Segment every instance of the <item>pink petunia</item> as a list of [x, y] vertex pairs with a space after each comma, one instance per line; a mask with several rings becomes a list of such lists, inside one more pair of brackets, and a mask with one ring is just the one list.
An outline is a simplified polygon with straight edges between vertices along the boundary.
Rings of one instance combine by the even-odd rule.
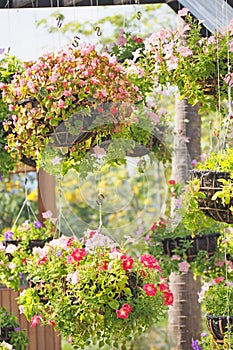
[[157, 291], [157, 289], [154, 284], [150, 284], [148, 283], [143, 286], [143, 290], [146, 292], [147, 296], [155, 296]]
[[186, 274], [189, 270], [190, 264], [186, 261], [182, 261], [184, 262], [178, 263], [178, 267], [180, 272], [185, 272]]
[[32, 317], [30, 321], [30, 325], [31, 327], [35, 327], [39, 324], [42, 319], [42, 317], [38, 315], [36, 315]]
[[189, 10], [188, 8], [184, 8], [178, 11], [178, 16], [181, 17], [186, 16], [188, 14]]
[[125, 303], [122, 307], [122, 309], [126, 310], [129, 314], [130, 313], [132, 312], [132, 307], [127, 303]]
[[217, 284], [224, 281], [225, 279], [225, 277], [223, 276], [219, 277], [218, 277], [212, 280], [212, 284]]
[[63, 100], [59, 99], [58, 103], [58, 107], [61, 108], [63, 108], [65, 104]]
[[128, 316], [129, 312], [125, 309], [121, 308], [122, 309], [116, 310], [117, 319], [118, 318], [124, 319], [128, 318]]

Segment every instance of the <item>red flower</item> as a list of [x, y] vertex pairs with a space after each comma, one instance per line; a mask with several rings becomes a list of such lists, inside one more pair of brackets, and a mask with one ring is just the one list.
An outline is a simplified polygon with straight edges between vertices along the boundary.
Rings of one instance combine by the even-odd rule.
[[161, 283], [159, 286], [161, 292], [165, 291], [169, 291], [169, 287], [168, 284], [164, 283]]
[[153, 231], [157, 228], [157, 222], [154, 222], [151, 228], [152, 232]]
[[108, 268], [108, 263], [105, 259], [103, 262], [103, 264], [100, 268], [100, 270], [107, 270]]
[[48, 324], [52, 326], [52, 327], [56, 327], [54, 326], [56, 325], [54, 321], [50, 320], [48, 320]]
[[74, 237], [70, 237], [67, 242], [67, 247], [68, 247], [72, 246], [74, 239]]
[[145, 284], [143, 287], [143, 289], [146, 293], [148, 296], [155, 296], [157, 291], [157, 289], [154, 284]]
[[122, 306], [122, 310], [123, 309], [129, 313], [133, 312], [132, 311], [132, 307], [127, 303], [126, 303]]
[[42, 265], [45, 264], [45, 263], [47, 259], [47, 257], [45, 256], [38, 261], [38, 265]]
[[72, 257], [75, 261], [79, 261], [83, 259], [83, 258], [87, 253], [84, 248], [78, 248], [74, 249], [71, 255]]
[[174, 300], [174, 296], [172, 292], [169, 290], [167, 291], [166, 291], [162, 294], [164, 294], [164, 298], [165, 298], [164, 304], [168, 306], [169, 305], [173, 305]]
[[168, 184], [171, 185], [175, 185], [176, 183], [176, 181], [172, 179], [168, 181]]
[[137, 37], [134, 39], [136, 43], [143, 43], [143, 39], [141, 38]]
[[22, 260], [22, 264], [25, 265], [27, 264], [26, 259], [27, 258], [23, 258]]
[[128, 313], [129, 313], [126, 309], [120, 308], [122, 309], [116, 310], [117, 319], [118, 318], [123, 318], [121, 319], [125, 318], [128, 318]]
[[122, 259], [122, 266], [123, 270], [131, 270], [134, 262], [134, 259], [131, 257], [126, 257]]

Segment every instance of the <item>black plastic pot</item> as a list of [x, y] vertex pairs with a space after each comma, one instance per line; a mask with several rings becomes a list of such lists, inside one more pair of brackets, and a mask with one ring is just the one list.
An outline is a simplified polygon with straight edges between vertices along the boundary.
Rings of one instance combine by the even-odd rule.
[[187, 256], [187, 261], [190, 262], [194, 261], [197, 255], [200, 250], [205, 251], [206, 251], [207, 256], [209, 257], [215, 254], [217, 247], [217, 243], [218, 237], [221, 235], [218, 233], [212, 233], [212, 234], [200, 236], [193, 237], [189, 236], [185, 237], [178, 237], [173, 239], [171, 238], [167, 238], [163, 240], [163, 249], [164, 253], [170, 256], [171, 256], [175, 253], [175, 249], [180, 249], [184, 246], [185, 242], [191, 242], [190, 248], [187, 249], [185, 253]]
[[228, 330], [232, 331], [233, 329], [233, 316], [219, 316], [209, 315], [210, 314], [206, 315], [207, 325], [207, 326], [213, 337], [216, 343], [220, 344], [224, 344], [224, 337], [225, 337]]
[[218, 191], [220, 191], [222, 187], [222, 182], [218, 180], [222, 179], [229, 180], [230, 178], [230, 172], [222, 172], [207, 170], [204, 171], [200, 170], [193, 170], [191, 173], [191, 178], [192, 180], [196, 179], [200, 179], [200, 192], [203, 192], [205, 194], [205, 198], [198, 198], [198, 203], [199, 209], [201, 209], [206, 216], [210, 217], [216, 221], [224, 222], [231, 224], [233, 223], [233, 214], [230, 208], [233, 206], [233, 199], [232, 197], [229, 204], [223, 205], [221, 199], [212, 200], [213, 195]]

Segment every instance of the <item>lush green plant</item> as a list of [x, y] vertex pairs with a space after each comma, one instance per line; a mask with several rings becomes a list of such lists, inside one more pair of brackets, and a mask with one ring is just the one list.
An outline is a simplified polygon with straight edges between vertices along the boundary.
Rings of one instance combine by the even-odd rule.
[[[233, 194], [233, 151], [231, 148], [227, 148], [227, 149], [216, 154], [212, 152], [208, 158], [203, 162], [197, 163], [195, 169], [206, 172], [211, 171], [219, 173], [220, 177], [216, 180], [214, 185], [209, 184], [212, 189], [213, 195], [211, 199], [213, 201], [219, 201], [224, 206], [229, 205], [229, 208], [232, 212], [231, 202]], [[205, 198], [206, 195], [201, 188], [201, 182], [200, 178], [196, 178], [194, 173], [193, 179], [190, 183], [192, 193], [194, 202], [198, 197]], [[215, 190], [217, 186], [218, 186], [218, 190]]]
[[173, 296], [166, 281], [162, 277], [160, 267], [156, 259], [148, 254], [135, 258], [128, 255], [124, 247], [119, 248], [113, 241], [96, 231], [89, 231], [84, 238], [78, 241], [73, 238], [63, 236], [46, 244], [43, 249], [35, 251], [33, 257], [27, 260], [27, 271], [31, 279], [31, 287], [21, 293], [18, 301], [22, 310], [32, 326], [39, 323], [52, 325], [66, 336], [71, 337], [73, 348], [83, 348], [91, 343], [96, 344], [101, 347], [106, 344], [118, 347], [119, 342], [125, 344], [138, 336], [162, 317], [168, 306], [173, 303]]
[[18, 226], [14, 226], [11, 231], [6, 231], [0, 238], [0, 256], [1, 260], [0, 269], [0, 283], [1, 283], [15, 290], [19, 290], [20, 286], [21, 285], [26, 283], [26, 268], [27, 260], [31, 255], [35, 245], [36, 248], [42, 241], [42, 246], [47, 241], [51, 239], [57, 235], [55, 225], [50, 212], [44, 213], [44, 216], [48, 218], [42, 223], [36, 220], [32, 222], [26, 221], [22, 224]]
[[25, 330], [20, 329], [17, 317], [12, 313], [7, 311], [4, 307], [0, 307], [0, 328], [2, 329], [7, 328], [8, 330], [9, 339], [4, 339], [6, 340], [0, 343], [0, 348], [3, 350], [11, 349], [18, 350], [26, 350], [27, 345], [29, 341], [27, 337], [26, 336]]
[[224, 28], [220, 32], [216, 32], [208, 37], [202, 37], [201, 32], [201, 22], [195, 19], [188, 13], [188, 9], [183, 8], [177, 14], [184, 19], [186, 23], [185, 27], [180, 30], [175, 31], [164, 29], [152, 34], [144, 40], [145, 48], [141, 53], [142, 57], [137, 64], [147, 68], [147, 71], [150, 71], [152, 79], [156, 80], [157, 86], [164, 88], [171, 86], [177, 86], [179, 90], [181, 98], [187, 97], [189, 102], [194, 105], [200, 103], [202, 110], [211, 109], [215, 111], [218, 105], [219, 99], [223, 100], [228, 98], [228, 83], [231, 78], [228, 68], [231, 64], [233, 59], [232, 50], [232, 22], [228, 27], [228, 29]]
[[[1, 153], [0, 160], [0, 172], [1, 176], [5, 176], [8, 172], [13, 170], [17, 161], [13, 160], [5, 148], [7, 147], [6, 133], [3, 128], [4, 120], [8, 118], [9, 112], [7, 102], [3, 102], [2, 96], [0, 94], [0, 155]], [[4, 58], [0, 60], [0, 89], [2, 89], [6, 84], [10, 82], [13, 77], [15, 73], [19, 73], [22, 72], [22, 62], [14, 56], [9, 56], [11, 55], [6, 54]]]
[[[151, 254], [156, 255], [162, 269], [167, 276], [169, 276], [171, 272], [186, 272], [190, 270], [195, 274], [205, 276], [216, 270], [215, 262], [215, 258], [222, 259], [225, 253], [220, 252], [221, 238], [223, 235], [223, 231], [226, 225], [219, 223], [204, 215], [202, 211], [198, 208], [197, 198], [192, 196], [189, 186], [184, 189], [184, 185], [177, 183], [173, 180], [169, 180], [170, 191], [177, 201], [177, 207], [174, 212], [174, 216], [165, 219], [161, 219], [154, 223], [150, 229], [145, 234], [149, 251]], [[200, 250], [194, 260], [188, 262], [187, 250], [192, 246], [192, 239], [199, 237], [204, 237], [217, 232], [220, 236], [218, 243], [218, 247], [215, 254], [208, 258], [207, 252], [204, 250]], [[179, 245], [177, 242], [177, 247], [171, 252], [171, 256], [164, 253], [164, 245], [166, 240], [176, 240], [179, 239]]]
[[146, 48], [145, 47], [143, 40], [140, 36], [133, 35], [129, 32], [125, 31], [122, 29], [117, 40], [114, 44], [110, 46], [110, 54], [115, 56], [119, 62], [124, 62], [126, 59], [133, 60], [135, 54], [135, 59], [137, 59], [136, 55], [141, 51]]
[[[137, 86], [132, 83], [123, 68], [115, 58], [106, 53], [98, 53], [93, 45], [82, 44], [76, 49], [70, 47], [63, 49], [56, 53], [47, 53], [34, 62], [24, 63], [24, 72], [16, 75], [10, 84], [2, 85], [2, 94], [4, 102], [8, 103], [13, 116], [4, 122], [5, 131], [9, 131], [8, 140], [8, 150], [13, 157], [38, 159], [45, 146], [49, 141], [48, 136], [53, 134], [54, 139], [50, 139], [51, 144], [57, 142], [56, 129], [61, 122], [68, 132], [75, 136], [75, 141], [68, 143], [66, 153], [74, 151], [74, 149], [70, 150], [76, 143], [81, 143], [76, 149], [78, 158], [84, 153], [99, 142], [104, 137], [111, 136], [116, 133], [124, 135], [132, 113], [129, 105], [140, 102], [143, 97]], [[74, 113], [77, 117], [69, 119]], [[98, 141], [95, 139], [98, 133]]]
[[233, 315], [233, 304], [232, 273], [226, 281], [225, 276], [217, 277], [209, 283], [207, 282], [203, 285], [201, 293], [199, 298], [202, 303], [207, 314], [218, 316], [224, 315], [225, 316], [229, 315]]

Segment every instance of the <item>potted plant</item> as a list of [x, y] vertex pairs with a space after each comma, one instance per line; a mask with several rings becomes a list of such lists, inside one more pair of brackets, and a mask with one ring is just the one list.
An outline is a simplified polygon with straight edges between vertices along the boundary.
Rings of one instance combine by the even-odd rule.
[[65, 145], [69, 149], [76, 144], [80, 144], [79, 155], [97, 144], [96, 139], [96, 133], [99, 139], [114, 134], [114, 130], [122, 124], [124, 131], [129, 119], [127, 104], [134, 104], [142, 101], [143, 97], [137, 86], [131, 82], [126, 72], [115, 58], [106, 53], [99, 53], [93, 45], [83, 43], [77, 48], [67, 47], [56, 53], [47, 53], [35, 61], [25, 63], [23, 72], [16, 74], [11, 82], [2, 86], [2, 97], [4, 102], [8, 103], [13, 115], [4, 122], [5, 130], [9, 132], [8, 139], [8, 150], [14, 158], [28, 157], [36, 161], [46, 145], [49, 141], [48, 137], [53, 133], [53, 137], [50, 141], [56, 144], [57, 136], [56, 129], [61, 122], [66, 127], [65, 121], [70, 119], [68, 130], [73, 137], [72, 142]]
[[122, 29], [120, 32], [118, 37], [115, 43], [110, 45], [109, 49], [108, 47], [108, 52], [116, 57], [118, 61], [122, 63], [126, 60], [131, 60], [136, 61], [138, 57], [140, 57], [139, 53], [143, 50], [145, 49], [144, 40], [139, 36], [134, 35], [131, 33]]
[[17, 317], [11, 312], [7, 312], [7, 311], [4, 307], [0, 307], [0, 343], [1, 349], [5, 349], [26, 350], [27, 345], [29, 341], [27, 337], [26, 336], [25, 330], [20, 329]]
[[191, 183], [193, 187], [193, 196], [197, 198], [199, 208], [204, 212], [204, 214], [212, 218], [217, 221], [225, 222], [229, 224], [233, 223], [233, 210], [232, 212], [233, 202], [232, 198], [233, 190], [233, 185], [232, 181], [233, 173], [233, 150], [229, 148], [224, 151], [217, 154], [213, 153], [208, 157], [204, 163], [198, 163], [197, 165], [191, 174]]
[[27, 260], [31, 255], [34, 247], [43, 247], [45, 243], [51, 240], [55, 237], [57, 237], [57, 233], [55, 223], [50, 214], [44, 213], [42, 214], [49, 217], [45, 220], [43, 224], [37, 220], [31, 221], [28, 220], [18, 226], [14, 225], [11, 231], [6, 231], [0, 238], [0, 257], [2, 262], [0, 266], [0, 283], [5, 285], [9, 288], [13, 288], [15, 290], [19, 290], [21, 286], [27, 284], [26, 268]]
[[163, 271], [169, 276], [171, 272], [187, 272], [191, 269], [195, 274], [202, 275], [207, 271], [214, 268], [215, 258], [221, 255], [219, 249], [223, 235], [224, 229], [226, 225], [219, 223], [208, 217], [198, 208], [198, 204], [196, 198], [192, 198], [192, 193], [187, 185], [184, 190], [184, 184], [177, 183], [173, 180], [169, 180], [168, 183], [172, 196], [177, 198], [177, 207], [172, 217], [162, 218], [154, 222], [151, 228], [144, 235], [150, 253], [156, 255]]
[[[0, 155], [1, 153], [0, 160], [0, 174], [3, 176], [7, 174], [10, 171], [14, 170], [15, 166], [19, 161], [13, 159], [9, 154], [5, 148], [7, 145], [7, 141], [6, 139], [7, 133], [4, 129], [3, 125], [5, 120], [11, 112], [9, 112], [7, 103], [3, 101], [1, 94], [0, 97]], [[10, 54], [6, 54], [0, 61], [0, 89], [10, 82], [16, 72], [20, 73], [23, 69], [21, 61], [14, 56], [8, 55]]]
[[[233, 318], [233, 310], [232, 306], [233, 304], [232, 273], [230, 273], [228, 280], [224, 276], [220, 276], [214, 279], [209, 283], [207, 282], [203, 285], [202, 290], [199, 296], [199, 300], [203, 305], [206, 312], [207, 326], [213, 336], [214, 340], [217, 344], [227, 344], [227, 342], [231, 342], [233, 338], [232, 336]], [[231, 272], [232, 270], [232, 264], [231, 266]]]
[[[73, 237], [67, 237], [63, 236], [48, 243], [41, 249], [34, 250], [32, 258], [27, 260], [27, 272], [34, 284], [20, 294], [18, 301], [20, 308], [32, 325], [40, 324], [50, 324], [70, 338], [74, 347], [83, 348], [92, 342], [100, 347], [105, 345], [117, 347], [121, 344], [134, 339], [149, 328], [155, 322], [159, 320], [173, 302], [173, 295], [166, 281], [162, 277], [160, 267], [156, 259], [148, 254], [135, 258], [128, 255], [124, 247], [119, 247], [110, 239], [97, 231], [87, 231], [83, 239], [77, 240]], [[46, 304], [40, 301], [41, 295], [47, 298]]]
[[231, 73], [228, 68], [232, 65], [233, 58], [231, 45], [232, 39], [231, 24], [226, 28], [207, 37], [203, 37], [201, 33], [201, 21], [193, 18], [189, 13], [188, 8], [178, 11], [178, 15], [185, 20], [186, 24], [181, 30], [176, 30], [164, 29], [152, 34], [144, 40], [145, 50], [141, 51], [141, 57], [137, 64], [142, 67], [147, 67], [147, 71], [151, 73], [151, 77], [156, 82], [157, 86], [163, 89], [172, 86], [177, 86], [180, 94], [181, 98], [187, 97], [190, 104], [194, 105], [199, 103], [202, 111], [207, 109], [215, 111], [219, 103], [218, 99], [224, 100], [228, 98], [228, 84], [230, 79]]

